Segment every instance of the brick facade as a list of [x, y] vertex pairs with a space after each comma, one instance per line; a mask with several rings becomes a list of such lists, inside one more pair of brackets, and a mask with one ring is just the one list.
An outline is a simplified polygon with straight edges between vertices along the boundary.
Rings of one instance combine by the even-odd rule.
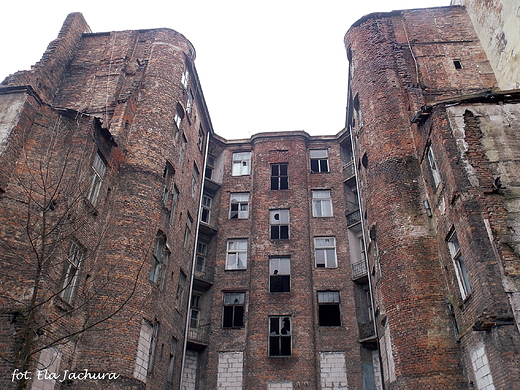
[[[260, 133], [246, 139], [226, 140], [213, 132], [194, 64], [194, 47], [180, 33], [167, 29], [92, 33], [80, 13], [69, 15], [58, 36], [32, 70], [10, 75], [0, 86], [0, 234], [2, 241], [0, 349], [7, 360], [0, 360], [0, 388], [13, 389], [24, 382], [13, 376], [16, 369], [34, 374], [42, 369], [66, 372], [112, 373], [118, 377], [28, 380], [24, 388], [111, 389], [418, 389], [518, 389], [520, 334], [518, 162], [519, 93], [500, 89], [465, 8], [459, 6], [369, 14], [355, 23], [345, 37], [350, 77], [346, 128], [334, 136], [311, 136], [303, 131]], [[29, 349], [29, 360], [20, 360], [21, 346]]]

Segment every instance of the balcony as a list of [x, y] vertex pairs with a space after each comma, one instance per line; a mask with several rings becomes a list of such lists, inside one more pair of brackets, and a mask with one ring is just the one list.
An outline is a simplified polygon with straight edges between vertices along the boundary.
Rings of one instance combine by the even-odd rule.
[[355, 263], [351, 264], [352, 270], [352, 280], [357, 280], [368, 276], [367, 266], [365, 260], [362, 260]]
[[212, 285], [214, 280], [214, 269], [211, 267], [202, 266], [196, 263], [195, 268], [195, 272], [194, 277], [198, 280], [204, 282], [205, 282], [210, 285]]
[[347, 227], [353, 226], [361, 221], [361, 214], [359, 209], [349, 212], [348, 210], [346, 214], [347, 223]]
[[191, 327], [189, 329], [188, 338], [190, 342], [198, 344], [207, 346], [209, 343], [209, 327], [210, 326], [206, 325], [204, 326], [200, 326], [195, 328]]
[[359, 336], [359, 341], [362, 343], [371, 343], [375, 341], [375, 330], [373, 321], [369, 320], [370, 321], [364, 321], [358, 322]]
[[351, 180], [355, 179], [355, 171], [354, 162], [353, 160], [346, 163], [344, 163], [342, 171], [343, 175], [343, 182], [347, 182]]

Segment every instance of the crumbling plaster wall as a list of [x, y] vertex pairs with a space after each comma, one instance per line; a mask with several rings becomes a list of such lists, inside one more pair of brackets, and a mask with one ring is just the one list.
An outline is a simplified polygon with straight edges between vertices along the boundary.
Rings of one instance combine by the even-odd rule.
[[[495, 244], [500, 254], [503, 273], [503, 283], [510, 300], [517, 324], [520, 330], [520, 168], [520, 109], [519, 104], [499, 104], [458, 105], [447, 109], [451, 126], [458, 145], [460, 156], [460, 161], [466, 168], [469, 179], [473, 186], [479, 186], [485, 191], [494, 191], [502, 195], [503, 219], [504, 229], [494, 229]], [[482, 136], [480, 142], [494, 179], [495, 183], [487, 183], [479, 182], [476, 173], [478, 167], [472, 166], [467, 156], [468, 145], [465, 138], [465, 129], [464, 114], [468, 109], [477, 118]], [[490, 209], [490, 218], [499, 219], [500, 211], [495, 207]], [[509, 254], [501, 248], [507, 248], [511, 250]]]
[[520, 88], [520, 68], [518, 64], [520, 60], [520, 36], [518, 26], [520, 22], [520, 2], [509, 0], [452, 0], [452, 5], [464, 5], [467, 9], [473, 24], [494, 70], [500, 89], [504, 90]]

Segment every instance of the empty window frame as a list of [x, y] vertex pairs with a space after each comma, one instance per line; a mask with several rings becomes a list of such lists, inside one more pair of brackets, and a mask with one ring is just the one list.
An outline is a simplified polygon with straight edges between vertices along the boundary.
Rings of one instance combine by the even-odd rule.
[[189, 79], [190, 73], [188, 68], [187, 65], [184, 71], [181, 76], [181, 83], [185, 89], [188, 87], [189, 83]]
[[175, 220], [175, 214], [179, 198], [180, 192], [177, 186], [174, 183], [173, 187], [172, 198], [172, 204], [170, 213], [169, 224], [173, 224]]
[[194, 164], [192, 175], [191, 189], [191, 193], [193, 197], [196, 197], [198, 188], [199, 178], [200, 173], [196, 165]]
[[271, 316], [269, 319], [269, 356], [275, 357], [280, 356], [291, 356], [292, 352], [292, 337], [291, 316]]
[[318, 150], [310, 150], [310, 157], [311, 173], [322, 173], [329, 172], [328, 153], [328, 149], [320, 149]]
[[210, 222], [212, 199], [211, 197], [207, 195], [203, 195], [202, 199], [201, 212], [201, 221], [207, 224], [211, 223]]
[[226, 270], [232, 270], [247, 269], [247, 261], [248, 239], [238, 239], [236, 240], [229, 240], [227, 243], [226, 268]]
[[186, 220], [186, 224], [184, 238], [184, 244], [183, 242], [184, 249], [188, 250], [189, 248], [192, 234], [193, 224], [193, 219], [189, 213], [188, 212]]
[[173, 181], [173, 177], [174, 173], [173, 169], [170, 164], [167, 164], [165, 168], [163, 173], [164, 181], [163, 197], [162, 201], [164, 206], [167, 206], [170, 194]]
[[336, 268], [337, 266], [336, 246], [336, 242], [334, 237], [314, 237], [315, 249], [315, 255], [316, 267], [321, 268]]
[[332, 217], [333, 215], [332, 205], [331, 190], [312, 190], [312, 207], [313, 217]]
[[200, 125], [197, 139], [197, 146], [200, 152], [204, 151], [203, 150], [205, 134], [203, 129], [202, 126], [203, 125]]
[[106, 173], [107, 165], [104, 159], [98, 151], [95, 156], [91, 168], [91, 175], [89, 181], [89, 189], [86, 196], [92, 205], [97, 205], [99, 198], [100, 190]]
[[198, 272], [204, 272], [205, 270], [205, 263], [207, 255], [207, 244], [199, 241], [197, 244], [196, 255], [196, 259], [195, 270]]
[[164, 286], [166, 270], [170, 253], [166, 245], [166, 238], [164, 234], [158, 232], [156, 239], [152, 256], [152, 268], [150, 272], [150, 280], [157, 284], [161, 286], [161, 290]]
[[270, 239], [289, 239], [289, 230], [290, 218], [288, 209], [277, 209], [273, 210], [270, 210]]
[[205, 174], [205, 178], [210, 179], [210, 181], [213, 177], [213, 175], [215, 167], [215, 157], [210, 155], [208, 155], [206, 165]]
[[339, 291], [318, 291], [318, 308], [319, 326], [341, 326], [340, 301], [340, 296]]
[[241, 152], [233, 153], [232, 170], [232, 176], [241, 176], [250, 174], [251, 162], [251, 152]]
[[174, 375], [175, 364], [175, 360], [177, 344], [177, 341], [173, 336], [171, 341], [170, 348], [170, 352], [168, 369], [167, 374], [167, 382], [169, 383], [173, 383]]
[[79, 272], [84, 256], [84, 250], [80, 246], [75, 243], [72, 243], [69, 250], [65, 267], [65, 271], [63, 276], [63, 280], [61, 294], [62, 299], [67, 303], [72, 304], [77, 288], [79, 280], [78, 277]]
[[188, 93], [188, 95], [186, 103], [186, 113], [189, 114], [191, 113], [193, 106], [194, 98], [193, 91], [190, 89]]
[[275, 164], [271, 164], [271, 190], [283, 190], [288, 189], [288, 163], [277, 163]]
[[179, 131], [181, 128], [182, 120], [184, 119], [185, 113], [183, 108], [181, 104], [177, 102], [174, 117], [174, 122], [176, 126], [176, 139], [177, 139]]
[[244, 316], [245, 294], [244, 292], [231, 292], [229, 293], [224, 293], [223, 312], [223, 320], [222, 324], [223, 328], [239, 328], [244, 326]]
[[178, 165], [181, 166], [182, 166], [184, 159], [188, 141], [184, 133], [183, 133], [181, 137], [181, 145], [180, 147], [178, 161], [179, 161]]
[[187, 278], [185, 273], [181, 271], [180, 271], [176, 296], [176, 307], [177, 309], [181, 309], [183, 304], [184, 293], [186, 286], [186, 280]]
[[290, 280], [290, 276], [291, 272], [290, 267], [290, 257], [281, 257], [279, 258], [270, 258], [269, 261], [270, 283], [270, 292], [290, 292], [291, 283]]
[[461, 294], [463, 300], [467, 298], [471, 293], [471, 288], [469, 279], [466, 267], [461, 251], [459, 243], [455, 230], [448, 238], [448, 245], [451, 256], [454, 266], [457, 280]]
[[200, 307], [201, 295], [199, 294], [192, 294], [191, 299], [191, 306], [190, 323], [190, 327], [192, 328], [196, 328], [199, 326], [200, 312]]
[[230, 212], [229, 219], [247, 219], [249, 216], [249, 193], [230, 193]]
[[441, 178], [436, 161], [432, 147], [431, 148], [431, 145], [427, 147], [427, 157], [428, 163], [434, 182], [434, 186], [437, 187], [441, 181]]

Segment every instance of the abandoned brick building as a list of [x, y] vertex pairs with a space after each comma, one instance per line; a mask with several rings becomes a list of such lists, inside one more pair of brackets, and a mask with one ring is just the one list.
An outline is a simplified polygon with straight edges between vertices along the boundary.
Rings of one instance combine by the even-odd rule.
[[226, 140], [214, 132], [194, 64], [195, 50], [183, 35], [168, 29], [92, 33], [80, 13], [69, 14], [58, 36], [32, 70], [10, 74], [0, 86], [0, 234], [1, 240], [0, 385], [2, 389], [366, 389], [520, 389], [520, 139], [519, 74], [514, 49], [519, 50], [518, 4], [467, 0], [465, 5], [370, 14], [358, 20], [344, 36], [349, 65], [349, 88], [345, 128], [331, 136], [311, 136], [303, 131], [259, 133], [247, 139]]

